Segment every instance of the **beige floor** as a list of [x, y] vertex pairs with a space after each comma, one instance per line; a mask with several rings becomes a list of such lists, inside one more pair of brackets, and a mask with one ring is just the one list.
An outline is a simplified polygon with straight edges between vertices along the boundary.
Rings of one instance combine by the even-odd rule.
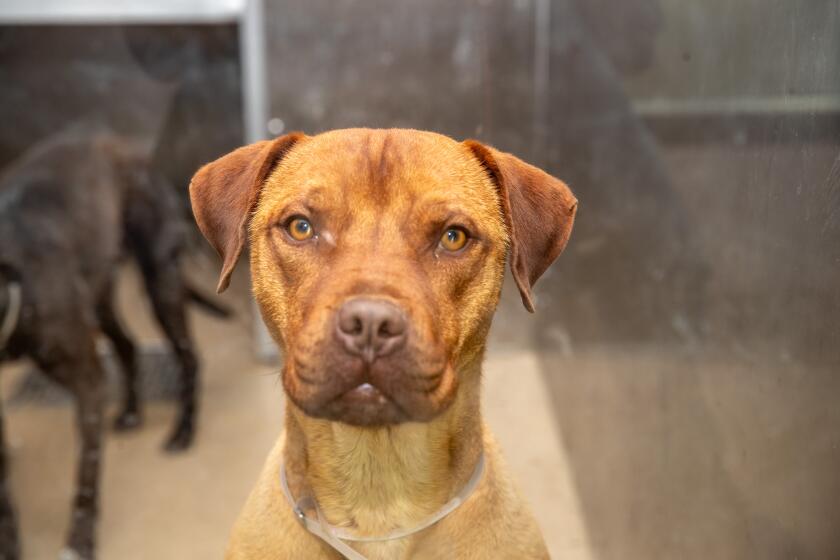
[[[250, 321], [246, 315], [224, 324], [196, 312], [192, 316], [204, 363], [200, 430], [196, 446], [184, 455], [168, 456], [159, 447], [174, 416], [173, 405], [152, 402], [146, 408], [144, 428], [130, 435], [108, 434], [103, 475], [101, 524], [99, 534], [101, 560], [202, 559], [221, 558], [230, 527], [261, 466], [265, 455], [281, 429], [283, 394], [274, 368], [255, 363], [251, 357]], [[591, 556], [567, 460], [552, 418], [549, 401], [533, 354], [504, 347], [489, 354], [486, 366], [485, 413], [506, 453], [509, 465], [541, 522], [554, 558], [585, 559]], [[5, 410], [12, 458], [12, 488], [19, 511], [24, 553], [26, 559], [53, 559], [58, 555], [66, 528], [73, 472], [75, 443], [71, 407], [15, 406]], [[147, 343], [158, 338], [143, 305], [136, 304], [136, 278], [129, 272], [121, 290], [121, 306], [133, 333]], [[20, 368], [3, 377], [7, 389]], [[239, 308], [248, 309], [241, 298]]]

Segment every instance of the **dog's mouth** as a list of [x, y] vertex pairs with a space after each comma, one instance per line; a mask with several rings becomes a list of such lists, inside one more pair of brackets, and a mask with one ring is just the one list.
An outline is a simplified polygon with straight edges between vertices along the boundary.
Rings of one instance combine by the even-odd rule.
[[401, 423], [410, 419], [410, 415], [402, 408], [396, 400], [391, 398], [386, 392], [370, 382], [364, 382], [340, 394], [314, 412], [316, 416], [327, 418], [358, 426], [377, 426]]
[[346, 399], [365, 405], [372, 404], [377, 404], [382, 405], [389, 398], [376, 387], [370, 383], [365, 382], [352, 389], [344, 393], [339, 397]]
[[405, 373], [401, 368], [341, 368], [322, 370], [305, 368], [299, 361], [287, 365], [283, 375], [286, 392], [290, 399], [308, 415], [358, 426], [370, 427], [391, 425], [410, 421], [421, 422], [430, 420], [445, 408], [453, 395], [455, 388], [450, 380], [455, 377], [450, 365], [446, 364], [440, 372], [422, 375]]

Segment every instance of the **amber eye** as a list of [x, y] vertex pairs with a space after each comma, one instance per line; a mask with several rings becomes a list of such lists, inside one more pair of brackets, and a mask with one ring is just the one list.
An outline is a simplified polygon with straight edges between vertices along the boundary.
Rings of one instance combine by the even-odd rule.
[[311, 223], [306, 219], [298, 216], [290, 221], [287, 226], [287, 231], [292, 238], [298, 241], [304, 241], [310, 239], [313, 235], [313, 228]]
[[449, 228], [444, 233], [440, 240], [440, 244], [443, 249], [453, 252], [460, 250], [467, 244], [468, 237], [465, 231], [460, 228]]

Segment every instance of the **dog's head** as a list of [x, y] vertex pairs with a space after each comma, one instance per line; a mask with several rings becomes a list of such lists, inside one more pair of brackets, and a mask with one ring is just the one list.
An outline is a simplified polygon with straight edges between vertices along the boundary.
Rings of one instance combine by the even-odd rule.
[[285, 351], [283, 383], [289, 398], [308, 415], [360, 425], [377, 425], [433, 419], [453, 401], [459, 386], [459, 373], [481, 358], [485, 338], [499, 297], [506, 255], [510, 254], [512, 272], [526, 307], [532, 311], [531, 286], [566, 246], [578, 203], [564, 183], [512, 156], [470, 140], [461, 144], [441, 135], [420, 131], [355, 129], [330, 132], [311, 137], [296, 133], [243, 147], [201, 168], [189, 187], [197, 225], [224, 260], [219, 286], [223, 290], [243, 248], [249, 242], [254, 293], [270, 332]]

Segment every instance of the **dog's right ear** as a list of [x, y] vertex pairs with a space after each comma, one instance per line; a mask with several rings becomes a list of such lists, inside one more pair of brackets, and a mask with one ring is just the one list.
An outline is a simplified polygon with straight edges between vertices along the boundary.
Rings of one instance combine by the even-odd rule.
[[189, 187], [192, 210], [199, 228], [205, 237], [221, 256], [223, 263], [217, 290], [220, 294], [228, 287], [230, 276], [241, 254], [247, 238], [248, 221], [257, 203], [262, 186], [272, 170], [297, 142], [306, 136], [302, 133], [295, 132], [267, 141], [262, 141], [242, 147], [202, 167], [193, 177]]

